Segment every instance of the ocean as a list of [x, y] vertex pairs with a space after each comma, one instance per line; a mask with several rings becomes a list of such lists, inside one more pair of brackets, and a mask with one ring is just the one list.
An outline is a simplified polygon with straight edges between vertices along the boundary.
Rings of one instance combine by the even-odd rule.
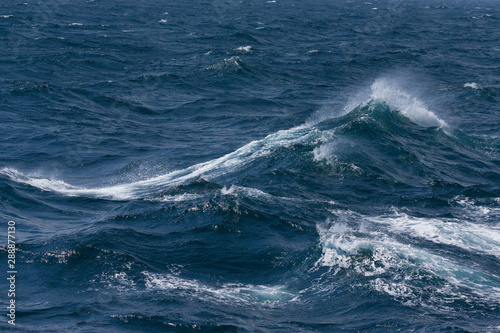
[[40, 332], [500, 332], [500, 3], [496, 0], [257, 0], [171, 1], [149, 0], [11, 0], [0, 3], [0, 232], [2, 258], [0, 268], [1, 331]]

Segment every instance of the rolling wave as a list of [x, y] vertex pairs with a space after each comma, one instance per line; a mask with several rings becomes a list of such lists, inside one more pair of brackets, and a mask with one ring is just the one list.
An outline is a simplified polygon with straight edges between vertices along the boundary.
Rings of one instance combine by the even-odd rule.
[[[383, 80], [377, 80], [372, 86], [372, 92], [369, 99], [344, 116], [328, 118], [271, 134], [260, 140], [253, 141], [230, 153], [219, 158], [144, 180], [96, 188], [88, 188], [72, 185], [62, 180], [45, 178], [8, 167], [1, 169], [0, 173], [19, 183], [24, 183], [42, 190], [55, 192], [67, 196], [75, 196], [99, 198], [114, 200], [128, 200], [150, 198], [165, 189], [201, 178], [209, 180], [244, 170], [252, 163], [267, 157], [279, 149], [289, 148], [299, 144], [311, 147], [313, 160], [317, 162], [324, 161], [332, 165], [343, 164], [353, 172], [376, 175], [403, 183], [424, 183], [435, 179], [466, 184], [480, 183], [485, 177], [473, 177], [478, 174], [482, 176], [488, 173], [496, 177], [500, 175], [498, 161], [493, 159], [491, 163], [486, 162], [484, 150], [495, 153], [500, 146], [496, 141], [485, 148], [483, 140], [462, 133], [450, 134], [441, 129], [448, 127], [446, 123], [426, 108], [424, 104], [404, 91], [396, 89], [389, 83]], [[178, 199], [165, 197], [165, 201]], [[292, 148], [289, 154], [295, 154]]]

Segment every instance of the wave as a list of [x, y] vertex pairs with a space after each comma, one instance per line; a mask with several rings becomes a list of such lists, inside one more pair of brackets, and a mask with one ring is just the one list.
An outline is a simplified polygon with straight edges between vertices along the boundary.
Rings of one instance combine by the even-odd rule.
[[255, 160], [267, 156], [277, 149], [301, 142], [310, 142], [316, 132], [302, 126], [274, 133], [261, 140], [253, 141], [233, 152], [216, 159], [194, 165], [184, 169], [173, 171], [167, 174], [140, 181], [98, 188], [87, 188], [71, 185], [61, 180], [41, 178], [33, 174], [25, 174], [13, 168], [2, 168], [0, 173], [17, 182], [27, 184], [46, 191], [51, 191], [70, 196], [83, 196], [117, 200], [129, 200], [147, 197], [161, 190], [193, 180], [200, 177], [207, 180], [236, 171]]
[[[422, 102], [384, 80], [377, 80], [372, 86], [371, 97], [344, 116], [322, 119], [286, 130], [279, 131], [259, 140], [253, 141], [234, 151], [221, 157], [162, 175], [143, 180], [95, 188], [89, 188], [69, 184], [63, 180], [43, 177], [32, 173], [25, 173], [10, 167], [0, 168], [0, 173], [19, 183], [24, 183], [45, 191], [50, 191], [69, 196], [78, 196], [117, 200], [150, 199], [166, 189], [198, 179], [211, 180], [227, 175], [240, 173], [249, 169], [251, 164], [271, 157], [276, 151], [302, 145], [306, 150], [290, 149], [289, 154], [303, 154], [316, 164], [325, 162], [336, 167], [339, 172], [382, 178], [408, 184], [426, 184], [433, 180], [445, 181], [451, 183], [472, 184], [483, 183], [491, 177], [496, 179], [500, 174], [498, 163], [485, 153], [495, 155], [500, 149], [500, 142], [484, 140], [458, 132], [451, 134], [442, 130], [446, 123], [426, 108]], [[164, 197], [165, 201], [183, 200], [195, 197], [181, 195], [177, 197]]]
[[448, 127], [447, 123], [430, 110], [422, 101], [406, 91], [399, 88], [395, 82], [388, 79], [379, 79], [374, 82], [371, 87], [371, 100], [376, 101], [383, 101], [390, 107], [395, 110], [400, 112], [418, 124], [424, 126], [429, 126]]
[[232, 57], [228, 58], [221, 61], [213, 64], [204, 69], [212, 71], [220, 76], [233, 72], [242, 71], [250, 71], [247, 67], [243, 62], [237, 55]]
[[408, 214], [396, 212], [393, 216], [388, 216], [372, 218], [371, 221], [382, 224], [390, 230], [398, 234], [407, 235], [438, 244], [442, 244], [460, 248], [466, 251], [487, 254], [500, 259], [500, 224], [492, 225], [488, 226], [456, 219], [421, 218], [409, 216]]
[[[457, 220], [454, 224], [440, 221], [411, 218], [403, 214], [396, 217], [368, 217], [349, 211], [337, 211], [332, 218], [317, 226], [322, 246], [322, 255], [316, 263], [316, 269], [326, 266], [333, 275], [360, 275], [367, 279], [374, 290], [387, 294], [404, 303], [427, 306], [445, 305], [454, 299], [461, 299], [482, 304], [497, 304], [500, 300], [500, 277], [495, 268], [478, 266], [475, 262], [468, 262], [439, 251], [423, 242], [414, 244], [405, 238], [413, 235], [439, 245], [456, 245], [468, 250], [484, 252], [498, 256], [499, 229], [464, 224], [461, 228]], [[433, 282], [422, 285], [422, 281]], [[373, 222], [383, 223], [375, 226]], [[390, 231], [396, 231], [395, 235]]]

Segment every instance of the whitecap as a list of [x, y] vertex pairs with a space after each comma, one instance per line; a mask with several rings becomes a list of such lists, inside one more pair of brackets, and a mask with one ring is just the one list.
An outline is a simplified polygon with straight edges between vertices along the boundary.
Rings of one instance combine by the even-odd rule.
[[478, 84], [474, 82], [470, 83], [466, 83], [464, 84], [464, 88], [469, 88], [475, 90], [479, 89], [480, 88]]
[[385, 102], [390, 107], [397, 110], [414, 121], [418, 124], [424, 126], [434, 126], [447, 127], [447, 123], [438, 117], [438, 116], [428, 109], [424, 103], [414, 96], [400, 88], [397, 81], [381, 78], [383, 79], [378, 79], [371, 85], [371, 94], [370, 98], [373, 100], [379, 100]]
[[46, 191], [51, 191], [70, 196], [96, 197], [117, 200], [126, 200], [146, 198], [165, 188], [181, 184], [202, 176], [207, 180], [236, 171], [254, 160], [267, 156], [277, 149], [299, 143], [310, 142], [316, 137], [316, 131], [303, 125], [287, 130], [283, 130], [269, 135], [263, 139], [250, 142], [235, 151], [216, 159], [194, 165], [184, 169], [172, 171], [166, 174], [139, 181], [97, 188], [88, 188], [71, 185], [62, 180], [45, 178], [34, 174], [24, 174], [13, 168], [6, 168], [0, 169], [0, 173], [17, 182], [27, 184]]
[[[332, 274], [336, 275], [342, 272], [349, 275], [358, 274], [369, 278], [372, 286], [375, 290], [386, 293], [396, 298], [410, 298], [412, 302], [422, 303], [422, 294], [442, 294], [447, 297], [455, 297], [463, 293], [464, 287], [467, 291], [467, 296], [472, 297], [477, 301], [496, 302], [500, 301], [500, 277], [495, 274], [488, 273], [473, 265], [468, 265], [434, 253], [426, 249], [402, 242], [397, 237], [391, 237], [388, 230], [376, 229], [370, 221], [382, 219], [368, 217], [349, 211], [334, 211], [335, 220], [328, 220], [323, 224], [318, 224], [317, 228], [322, 246], [322, 253], [315, 265], [316, 269], [327, 266]], [[419, 280], [426, 278], [437, 278], [442, 281], [431, 288], [423, 288], [419, 286]], [[433, 232], [428, 232], [423, 228], [412, 228], [426, 237], [432, 236]], [[443, 298], [438, 297], [436, 301], [441, 302]], [[458, 234], [460, 230], [451, 228]]]
[[410, 235], [433, 242], [437, 244], [444, 244], [459, 247], [467, 251], [471, 251], [489, 254], [500, 259], [500, 226], [487, 226], [454, 219], [419, 218], [396, 212], [395, 216], [388, 216], [369, 218], [369, 220], [386, 225], [391, 231], [399, 233], [403, 235]]

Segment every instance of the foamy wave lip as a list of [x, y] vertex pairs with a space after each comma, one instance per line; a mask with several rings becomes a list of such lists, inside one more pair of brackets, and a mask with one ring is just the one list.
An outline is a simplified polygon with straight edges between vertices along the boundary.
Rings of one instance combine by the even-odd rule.
[[19, 183], [26, 184], [40, 189], [44, 191], [49, 191], [63, 194], [69, 196], [85, 196], [107, 198], [118, 200], [122, 200], [130, 198], [130, 193], [126, 191], [120, 191], [120, 186], [117, 186], [105, 188], [89, 189], [76, 186], [67, 183], [61, 180], [42, 178], [35, 175], [26, 175], [12, 168], [2, 168], [0, 173]]
[[252, 52], [253, 50], [252, 46], [241, 46], [235, 49], [235, 50], [247, 53]]
[[392, 108], [397, 110], [417, 123], [422, 126], [432, 126], [447, 127], [447, 123], [438, 117], [425, 106], [425, 104], [415, 97], [399, 88], [396, 82], [386, 79], [378, 79], [371, 85], [371, 94], [370, 98], [373, 100], [379, 100], [384, 102]]
[[24, 174], [12, 168], [4, 168], [0, 170], [0, 174], [2, 174], [17, 182], [27, 184], [38, 188], [42, 190], [51, 191], [65, 191], [78, 190], [79, 188], [71, 185], [63, 181], [59, 180], [54, 180], [43, 178], [38, 178], [35, 176], [24, 175]]
[[229, 302], [252, 303], [256, 302], [272, 304], [278, 302], [288, 302], [296, 299], [297, 297], [290, 293], [284, 290], [284, 286], [247, 285], [243, 284], [223, 284], [219, 286], [209, 286], [193, 279], [185, 279], [172, 274], [163, 274], [151, 273], [145, 271], [141, 273], [145, 276], [145, 285], [148, 290], [159, 290], [168, 293], [176, 292], [185, 295], [192, 295], [198, 298], [214, 300], [221, 302]]
[[146, 198], [167, 187], [178, 185], [199, 177], [209, 180], [238, 170], [245, 165], [259, 158], [267, 156], [277, 149], [283, 147], [287, 147], [296, 143], [311, 142], [317, 135], [317, 131], [306, 126], [300, 126], [287, 130], [283, 130], [269, 135], [263, 139], [251, 142], [235, 151], [216, 159], [194, 165], [187, 168], [170, 172], [166, 174], [145, 180], [99, 188], [87, 188], [75, 186], [60, 180], [43, 178], [36, 175], [26, 175], [12, 168], [6, 168], [0, 169], [0, 173], [5, 175], [17, 182], [27, 184], [46, 191], [51, 191], [70, 196], [81, 196], [102, 198], [114, 200], [125, 200]]

